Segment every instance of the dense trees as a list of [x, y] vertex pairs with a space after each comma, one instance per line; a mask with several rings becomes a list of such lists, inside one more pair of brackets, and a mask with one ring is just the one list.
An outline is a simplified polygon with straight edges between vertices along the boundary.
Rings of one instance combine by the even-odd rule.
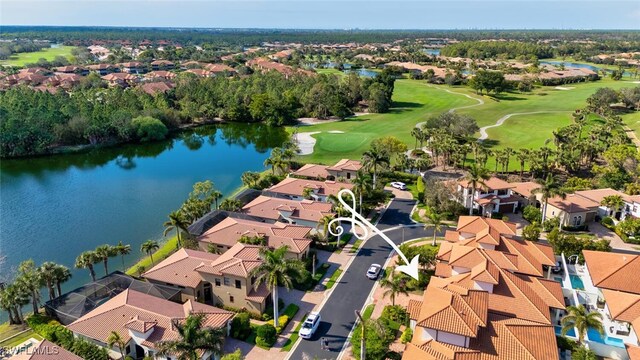
[[491, 42], [483, 41], [466, 41], [448, 45], [441, 50], [441, 55], [452, 57], [466, 57], [474, 59], [501, 58], [499, 59], [513, 59], [519, 56], [524, 56], [528, 58], [548, 58], [553, 57], [553, 50], [552, 46], [545, 44], [537, 44], [533, 42], [529, 42], [511, 41], [512, 42], [500, 41]]
[[394, 78], [384, 72], [374, 79], [363, 79], [353, 75], [342, 79], [335, 76], [319, 75], [315, 76], [293, 75], [287, 78], [276, 72], [258, 73], [244, 77], [193, 78], [187, 74], [179, 76], [175, 89], [164, 94], [150, 95], [138, 89], [102, 88], [99, 78], [93, 83], [90, 76], [85, 77], [82, 83], [70, 93], [62, 91], [55, 94], [35, 91], [25, 87], [14, 87], [0, 95], [0, 157], [6, 157], [45, 153], [55, 146], [126, 142], [131, 141], [149, 141], [163, 139], [169, 130], [185, 124], [217, 119], [235, 122], [262, 122], [276, 126], [289, 124], [298, 117], [314, 117], [325, 118], [333, 116], [344, 118], [361, 106], [361, 101], [367, 101], [375, 112], [385, 112], [390, 105]]
[[469, 86], [477, 92], [481, 94], [485, 91], [489, 94], [493, 93], [496, 94], [503, 92], [507, 87], [503, 73], [499, 71], [479, 70], [468, 82]]

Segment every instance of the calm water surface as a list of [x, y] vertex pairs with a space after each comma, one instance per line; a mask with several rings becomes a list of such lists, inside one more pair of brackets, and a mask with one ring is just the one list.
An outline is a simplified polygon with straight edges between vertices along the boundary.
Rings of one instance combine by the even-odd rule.
[[[132, 245], [132, 253], [125, 258], [126, 265], [131, 265], [140, 257], [140, 244], [148, 239], [160, 239], [167, 214], [179, 207], [187, 196], [195, 182], [210, 179], [220, 191], [227, 195], [241, 185], [240, 176], [245, 170], [261, 171], [271, 148], [280, 145], [286, 138], [285, 130], [254, 124], [215, 125], [184, 132], [171, 140], [141, 145], [129, 145], [94, 150], [85, 153], [0, 161], [0, 260], [0, 276], [10, 275], [21, 261], [32, 257], [38, 265], [44, 261], [54, 261], [72, 268], [77, 254], [105, 243], [116, 244], [119, 240]], [[91, 280], [87, 270], [73, 270], [73, 279], [64, 286], [69, 290]], [[110, 262], [110, 270], [121, 269], [121, 258], [113, 258]], [[96, 270], [98, 277], [104, 275], [103, 267], [98, 263]], [[45, 289], [43, 299], [47, 297]]]

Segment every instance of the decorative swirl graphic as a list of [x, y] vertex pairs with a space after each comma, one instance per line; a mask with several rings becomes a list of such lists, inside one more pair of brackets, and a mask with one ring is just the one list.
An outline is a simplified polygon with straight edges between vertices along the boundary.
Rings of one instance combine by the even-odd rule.
[[[406, 273], [418, 280], [418, 265], [419, 255], [416, 255], [410, 262], [394, 242], [385, 234], [363, 217], [356, 211], [356, 198], [353, 192], [347, 189], [341, 189], [338, 194], [338, 199], [344, 208], [350, 212], [351, 217], [338, 217], [329, 222], [328, 228], [330, 233], [338, 238], [345, 232], [344, 223], [351, 223], [350, 231], [358, 240], [363, 240], [369, 237], [369, 230], [384, 239], [407, 265], [397, 266], [397, 270]], [[345, 194], [349, 196], [352, 204], [348, 204], [345, 198]]]

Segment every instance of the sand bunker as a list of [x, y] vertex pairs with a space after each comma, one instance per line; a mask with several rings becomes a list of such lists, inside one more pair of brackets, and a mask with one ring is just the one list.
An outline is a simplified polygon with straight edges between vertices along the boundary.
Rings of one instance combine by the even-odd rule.
[[314, 132], [309, 132], [297, 133], [295, 136], [295, 140], [300, 150], [299, 153], [301, 155], [305, 155], [312, 154], [316, 141], [317, 140], [311, 136], [320, 132], [318, 131]]
[[340, 134], [344, 133], [344, 131], [334, 130], [330, 131], [327, 132], [329, 133], [336, 134]]

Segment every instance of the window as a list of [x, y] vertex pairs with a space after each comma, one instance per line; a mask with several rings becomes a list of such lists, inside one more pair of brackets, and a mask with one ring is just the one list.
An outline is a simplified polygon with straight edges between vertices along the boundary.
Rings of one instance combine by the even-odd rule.
[[125, 349], [125, 353], [128, 354], [130, 353], [130, 347], [128, 344]]
[[242, 285], [241, 287], [241, 281], [239, 280], [235, 280], [235, 286], [237, 289], [241, 289]]
[[221, 286], [221, 280], [218, 278], [216, 278], [215, 281], [215, 286]]
[[226, 286], [230, 286], [230, 279], [226, 277], [224, 277], [224, 285]]
[[501, 189], [497, 191], [497, 195], [501, 196], [504, 195], [508, 195], [508, 189]]
[[230, 300], [229, 301], [231, 302], [229, 303], [234, 303], [234, 296], [230, 296], [230, 299], [229, 297]]
[[349, 172], [347, 172], [347, 177], [345, 178], [350, 179], [351, 179], [351, 173]]

